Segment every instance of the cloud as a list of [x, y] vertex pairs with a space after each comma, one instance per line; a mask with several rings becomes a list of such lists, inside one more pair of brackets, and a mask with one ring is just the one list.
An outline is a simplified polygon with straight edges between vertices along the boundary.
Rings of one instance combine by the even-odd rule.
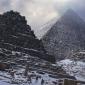
[[10, 9], [10, 3], [9, 5], [10, 1], [11, 0], [0, 0], [0, 13], [2, 13], [7, 10]]
[[17, 0], [19, 1], [16, 0], [14, 1], [13, 2], [12, 0], [11, 5], [14, 10], [20, 11], [22, 15], [25, 15], [28, 20], [28, 24], [29, 23], [35, 26], [35, 25], [42, 24], [46, 22], [56, 16], [58, 16], [58, 14], [54, 8], [54, 4], [53, 0], [31, 0], [33, 1], [29, 0], [22, 0], [22, 2], [21, 4], [20, 2], [21, 0]]

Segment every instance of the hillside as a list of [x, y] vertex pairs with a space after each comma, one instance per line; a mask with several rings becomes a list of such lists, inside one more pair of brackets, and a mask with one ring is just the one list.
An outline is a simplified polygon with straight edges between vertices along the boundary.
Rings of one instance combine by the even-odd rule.
[[[31, 29], [31, 28], [28, 24], [27, 26], [27, 22], [24, 16], [21, 16], [18, 12], [10, 11], [5, 13], [1, 15], [0, 16], [0, 47], [2, 50], [6, 50], [15, 51], [29, 54], [33, 56], [39, 57], [48, 61], [53, 62], [55, 61], [55, 58], [53, 56], [46, 54], [46, 52], [43, 45], [41, 40], [37, 39], [37, 38], [34, 33]], [[7, 56], [3, 53], [5, 52], [0, 52], [0, 54], [2, 57]], [[8, 51], [5, 53], [10, 52]]]
[[69, 10], [57, 21], [56, 22], [51, 28], [52, 29], [48, 30], [46, 34], [42, 37], [42, 41], [46, 50], [48, 51], [48, 53], [53, 55], [56, 56], [56, 59], [60, 59], [59, 60], [67, 58], [71, 58], [75, 52], [77, 52], [81, 51], [85, 49], [85, 22], [79, 17], [81, 16], [78, 16], [73, 10]]

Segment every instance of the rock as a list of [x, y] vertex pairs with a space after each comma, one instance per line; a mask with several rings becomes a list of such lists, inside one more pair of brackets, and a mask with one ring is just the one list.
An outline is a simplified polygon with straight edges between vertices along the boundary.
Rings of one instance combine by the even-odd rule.
[[[24, 16], [22, 16], [17, 12], [11, 11], [7, 11], [9, 12], [6, 12], [1, 15], [0, 16], [0, 48], [4, 49], [2, 48], [7, 49], [2, 51], [4, 52], [2, 53], [11, 54], [10, 51], [16, 51], [29, 54], [33, 56], [36, 56], [51, 62], [55, 62], [55, 57], [50, 55], [46, 54], [46, 50], [44, 48], [42, 41], [38, 39], [37, 38], [35, 35], [33, 30], [31, 30], [31, 28], [28, 24], [27, 26], [27, 22]], [[7, 51], [5, 50], [10, 50], [9, 52], [5, 52]]]
[[10, 64], [5, 63], [1, 62], [0, 63], [0, 70], [5, 70], [10, 68]]
[[7, 43], [19, 46], [26, 48], [29, 48], [38, 50], [45, 51], [41, 41], [37, 39], [34, 33], [34, 31], [32, 31], [30, 26], [26, 24], [28, 23], [27, 22], [24, 16], [21, 16], [18, 12], [11, 11], [7, 12], [2, 15], [0, 15], [0, 41], [2, 42], [3, 39], [3, 43]]
[[37, 71], [37, 73], [41, 74], [45, 74], [45, 72], [41, 71]]

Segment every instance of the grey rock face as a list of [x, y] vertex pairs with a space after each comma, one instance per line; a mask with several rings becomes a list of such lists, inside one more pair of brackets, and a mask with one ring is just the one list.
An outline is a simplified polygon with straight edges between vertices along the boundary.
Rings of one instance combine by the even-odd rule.
[[48, 53], [56, 56], [56, 58], [60, 60], [61, 59], [62, 59], [73, 56], [74, 52], [78, 51], [83, 50], [85, 49], [85, 23], [74, 11], [70, 10], [68, 10], [53, 26], [51, 28], [44, 36], [42, 39], [44, 46], [48, 52]]
[[[55, 58], [47, 54], [46, 53], [46, 52], [43, 45], [41, 40], [37, 39], [37, 38], [34, 33], [34, 31], [32, 31], [30, 26], [26, 24], [28, 23], [27, 22], [24, 16], [21, 16], [18, 12], [10, 11], [5, 13], [1, 15], [0, 16], [0, 48], [6, 49], [8, 50], [21, 52], [29, 54], [33, 56], [39, 57], [45, 59], [45, 60], [54, 62], [55, 60]], [[6, 55], [3, 54], [5, 53], [1, 53], [1, 56], [2, 54], [5, 58]]]
[[19, 47], [34, 49], [44, 51], [44, 49], [41, 41], [37, 39], [34, 33], [34, 31], [32, 31], [30, 26], [26, 24], [28, 23], [27, 22], [24, 16], [21, 16], [18, 12], [10, 11], [8, 12], [7, 12], [2, 15], [0, 15], [0, 42], [5, 43], [11, 44], [17, 46], [21, 46]]

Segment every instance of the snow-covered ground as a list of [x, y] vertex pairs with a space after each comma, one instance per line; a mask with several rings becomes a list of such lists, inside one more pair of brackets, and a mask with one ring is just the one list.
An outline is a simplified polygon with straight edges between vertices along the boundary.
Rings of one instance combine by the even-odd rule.
[[[12, 55], [14, 55], [15, 57], [14, 59], [14, 57], [9, 59], [10, 60], [2, 59], [2, 62], [7, 62], [5, 61], [12, 63], [13, 71], [14, 69], [16, 71], [14, 79], [9, 72], [4, 71], [0, 71], [0, 85], [56, 85], [53, 83], [58, 81], [57, 80], [59, 79], [59, 77], [55, 77], [54, 75], [55, 75], [57, 75], [52, 73], [55, 72], [53, 73], [57, 72], [56, 73], [59, 71], [59, 73], [65, 72], [63, 73], [66, 74], [65, 71], [72, 76], [74, 76], [79, 80], [85, 81], [85, 62], [75, 61], [77, 62], [67, 59], [63, 60], [58, 62], [58, 64], [54, 64], [48, 63], [49, 62], [43, 60], [36, 57], [35, 57], [25, 54], [24, 53], [22, 57], [22, 54], [19, 52], [17, 52], [12, 51]], [[28, 75], [35, 74], [35, 76], [33, 77], [31, 77], [31, 83], [29, 84], [28, 77], [24, 76], [25, 66], [28, 62], [29, 64], [29, 69], [31, 66], [31, 70], [28, 71]], [[21, 57], [18, 57], [16, 58], [16, 53], [19, 55], [21, 55]], [[41, 84], [42, 79], [44, 80], [44, 84]], [[36, 80], [36, 76], [39, 76], [38, 80]], [[61, 70], [61, 65], [62, 67], [64, 70]], [[58, 69], [53, 69], [53, 68], [57, 68]], [[58, 66], [59, 64], [60, 66], [60, 67]], [[52, 74], [50, 74], [51, 71]], [[54, 70], [49, 70], [52, 69]], [[52, 75], [53, 75], [54, 76], [50, 76]], [[44, 67], [46, 68], [43, 68]]]
[[62, 67], [66, 72], [72, 76], [75, 76], [77, 80], [85, 81], [85, 62], [77, 61], [73, 61], [69, 59], [64, 59], [66, 60], [63, 60], [57, 63], [62, 66]]
[[[41, 74], [36, 71], [32, 71], [30, 72], [29, 70], [28, 75], [32, 74], [37, 75], [31, 78], [31, 83], [29, 84], [28, 78], [23, 75], [24, 74], [24, 70], [26, 69], [22, 68], [18, 68], [17, 70], [16, 68], [15, 78], [13, 79], [8, 72], [6, 72], [0, 71], [0, 85], [56, 85], [52, 83], [55, 82], [58, 80], [58, 79], [50, 77], [48, 73]], [[61, 60], [63, 61], [58, 62], [58, 65], [62, 66], [63, 69], [67, 71], [66, 72], [72, 76], [74, 76], [79, 80], [85, 81], [85, 62], [75, 61], [77, 62], [67, 59], [65, 60]], [[44, 80], [44, 84], [41, 84], [42, 78]], [[36, 76], [39, 76], [38, 80], [36, 80]], [[52, 64], [54, 66], [57, 64]]]
[[[40, 74], [35, 71], [29, 72], [28, 71], [28, 75], [33, 74], [37, 75], [33, 77], [31, 77], [31, 83], [29, 83], [28, 78], [23, 75], [24, 71], [24, 69], [18, 69], [18, 70], [15, 75], [15, 78], [12, 78], [8, 72], [4, 72], [0, 71], [0, 85], [50, 85], [54, 85], [53, 82], [54, 81], [58, 80], [56, 79], [48, 76], [50, 75], [46, 73], [44, 74]], [[41, 76], [37, 79], [39, 80], [36, 80], [36, 76]], [[43, 82], [45, 83], [41, 84], [42, 79], [45, 81]]]
[[[16, 71], [14, 79], [9, 72], [10, 71], [0, 71], [0, 85], [38, 85], [42, 85], [41, 82], [43, 78], [44, 82], [43, 85], [54, 85], [53, 82], [57, 82], [55, 81], [59, 79], [54, 78], [56, 77], [50, 76], [52, 75], [48, 72], [53, 72], [51, 73], [55, 72], [53, 70], [51, 71], [50, 68], [51, 66], [52, 68], [55, 67], [57, 68], [56, 64], [54, 64], [50, 65], [52, 64], [48, 62], [43, 60], [44, 59], [39, 59], [38, 57], [34, 57], [27, 54], [23, 54], [19, 52], [12, 51], [12, 53], [10, 53], [14, 56], [12, 57], [11, 57], [8, 59], [9, 58], [3, 59], [0, 61], [3, 62], [10, 63], [12, 66], [13, 67], [8, 70], [12, 69]], [[29, 84], [28, 77], [23, 75], [25, 74], [24, 73], [26, 64], [29, 64], [29, 67], [30, 69], [31, 67], [31, 71], [29, 68], [28, 74], [28, 75], [33, 74], [31, 75], [35, 74], [35, 76], [33, 77], [31, 77], [31, 83]], [[36, 76], [39, 76], [38, 80], [36, 80]], [[16, 57], [16, 54], [20, 56], [22, 57]], [[49, 68], [43, 68], [47, 66]], [[5, 49], [3, 49], [6, 51], [9, 51]], [[2, 49], [1, 50], [3, 53]]]

